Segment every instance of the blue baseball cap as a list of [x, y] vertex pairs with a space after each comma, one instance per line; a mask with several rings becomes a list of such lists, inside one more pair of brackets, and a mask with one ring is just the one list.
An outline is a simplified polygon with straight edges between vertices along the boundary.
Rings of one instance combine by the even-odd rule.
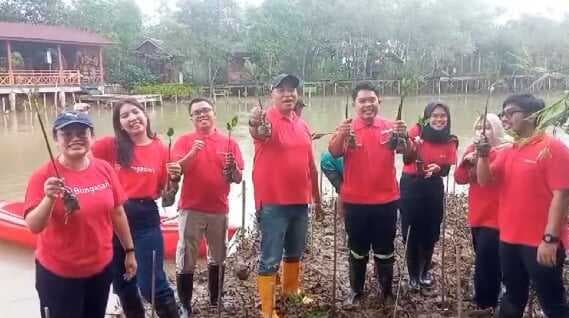
[[271, 90], [280, 87], [283, 83], [287, 82], [291, 84], [293, 88], [297, 88], [302, 85], [302, 81], [296, 76], [291, 74], [287, 74], [283, 73], [276, 76], [272, 79], [271, 84]]
[[83, 112], [73, 111], [64, 111], [57, 116], [53, 124], [53, 129], [58, 130], [63, 128], [71, 124], [80, 124], [86, 126], [90, 128], [95, 128], [91, 119], [87, 114]]

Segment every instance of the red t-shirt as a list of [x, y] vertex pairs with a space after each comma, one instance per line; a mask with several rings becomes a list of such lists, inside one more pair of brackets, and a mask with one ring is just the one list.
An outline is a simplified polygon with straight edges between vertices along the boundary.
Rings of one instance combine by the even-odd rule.
[[153, 139], [148, 145], [135, 145], [133, 151], [133, 157], [129, 168], [125, 168], [120, 165], [117, 160], [117, 150], [115, 141], [115, 137], [105, 137], [98, 140], [93, 144], [91, 149], [94, 156], [104, 160], [111, 164], [115, 170], [128, 198], [149, 198], [156, 199], [160, 197], [161, 190], [164, 186], [167, 179], [166, 165], [168, 158], [168, 151], [164, 144], [158, 139]]
[[[435, 143], [420, 139], [420, 127], [417, 124], [408, 130], [408, 135], [415, 144], [418, 154], [424, 163], [424, 168], [427, 168], [428, 165], [434, 163], [440, 166], [451, 165], [456, 164], [457, 158], [457, 144], [456, 140], [452, 139], [445, 143]], [[403, 173], [412, 174], [417, 174], [417, 167], [415, 162], [404, 164]]]
[[[486, 227], [498, 229], [498, 219], [499, 197], [500, 186], [496, 181], [483, 187], [478, 184], [476, 176], [476, 166], [463, 160], [457, 167], [454, 173], [454, 178], [458, 184], [469, 184], [469, 195], [468, 199], [469, 207], [469, 223], [471, 227]], [[489, 160], [493, 162], [498, 152], [502, 151], [511, 145], [504, 144], [491, 149]], [[475, 151], [475, 147], [472, 143], [465, 151], [464, 156], [465, 156]]]
[[341, 190], [341, 194], [343, 202], [358, 204], [382, 204], [391, 202], [399, 199], [399, 189], [396, 177], [396, 171], [394, 163], [395, 153], [390, 147], [389, 142], [393, 127], [393, 122], [383, 118], [376, 116], [372, 125], [367, 126], [362, 119], [356, 118], [351, 125], [355, 134], [357, 146], [353, 148], [347, 147], [344, 153], [344, 180]]
[[[51, 216], [46, 227], [38, 236], [36, 255], [39, 262], [50, 271], [60, 276], [72, 278], [80, 278], [92, 276], [102, 271], [111, 261], [113, 253], [112, 245], [113, 229], [111, 214], [115, 208], [123, 204], [126, 198], [115, 172], [107, 162], [92, 157], [89, 167], [82, 171], [73, 171], [56, 162], [58, 169], [66, 184], [78, 197], [80, 209], [69, 216], [65, 225], [65, 212], [62, 200], [57, 199]], [[26, 214], [38, 205], [44, 197], [44, 184], [48, 177], [56, 176], [52, 165], [49, 161], [33, 173], [29, 181], [25, 201], [24, 210]]]
[[265, 141], [254, 140], [255, 150], [254, 162], [252, 175], [253, 179], [256, 208], [259, 209], [266, 204], [286, 205], [293, 204], [306, 204], [310, 202], [312, 197], [311, 184], [311, 167], [314, 163], [312, 147], [309, 127], [303, 119], [292, 113], [290, 118], [282, 115], [275, 107], [270, 107], [267, 112], [267, 119], [272, 125], [272, 136]]
[[[505, 242], [513, 244], [519, 244], [537, 247], [542, 240], [547, 223], [550, 205], [553, 197], [553, 191], [569, 189], [569, 149], [559, 140], [545, 134], [534, 137], [524, 145], [515, 145], [500, 152], [491, 165], [491, 170], [494, 177], [501, 185], [500, 197], [499, 218], [500, 239]], [[562, 226], [563, 233], [566, 226]]]
[[205, 147], [197, 153], [195, 158], [187, 160], [182, 166], [184, 174], [179, 205], [180, 209], [194, 209], [202, 212], [215, 213], [228, 213], [228, 196], [230, 189], [230, 185], [223, 175], [223, 170], [226, 154], [229, 150], [234, 155], [237, 167], [242, 171], [244, 164], [240, 148], [233, 138], [230, 139], [225, 135], [216, 130], [212, 134], [208, 135], [202, 134], [198, 132], [191, 132], [181, 136], [176, 142], [173, 148], [173, 156], [174, 160], [179, 160], [189, 153], [195, 140], [200, 139], [205, 142]]

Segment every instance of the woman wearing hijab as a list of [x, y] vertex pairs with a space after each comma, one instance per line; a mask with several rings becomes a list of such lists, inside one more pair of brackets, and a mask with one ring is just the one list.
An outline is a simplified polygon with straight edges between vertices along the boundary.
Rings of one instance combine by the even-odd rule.
[[404, 164], [403, 173], [400, 181], [401, 193], [401, 223], [404, 240], [409, 240], [407, 250], [407, 265], [410, 278], [409, 284], [411, 291], [418, 291], [421, 287], [430, 288], [434, 282], [430, 273], [431, 261], [435, 243], [439, 240], [440, 230], [444, 208], [444, 187], [442, 177], [447, 176], [450, 170], [450, 166], [456, 163], [458, 139], [450, 133], [451, 125], [450, 111], [447, 105], [441, 102], [431, 102], [426, 106], [421, 122], [409, 129], [408, 133], [411, 140], [413, 149], [404, 156]]
[[498, 208], [499, 204], [499, 186], [495, 183], [482, 187], [477, 183], [476, 170], [477, 155], [475, 145], [481, 137], [485, 136], [492, 147], [489, 158], [492, 163], [498, 152], [506, 148], [508, 144], [504, 142], [504, 131], [501, 121], [497, 115], [492, 113], [486, 115], [486, 122], [481, 115], [474, 124], [475, 135], [474, 142], [466, 148], [464, 155], [455, 172], [454, 177], [457, 184], [469, 184], [469, 211], [468, 218], [472, 234], [473, 245], [475, 253], [475, 265], [474, 284], [475, 292], [474, 301], [478, 310], [492, 310], [497, 306], [500, 289], [501, 276], [499, 254]]

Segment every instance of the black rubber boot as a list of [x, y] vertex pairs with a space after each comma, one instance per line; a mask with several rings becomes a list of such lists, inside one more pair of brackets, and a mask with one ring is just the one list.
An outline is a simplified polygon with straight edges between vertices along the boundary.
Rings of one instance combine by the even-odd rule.
[[120, 302], [123, 310], [123, 312], [126, 318], [145, 318], [145, 313], [141, 298], [138, 293], [138, 291], [134, 292], [130, 292], [119, 295]]
[[367, 256], [362, 259], [357, 259], [350, 253], [349, 260], [349, 276], [350, 280], [351, 292], [347, 300], [346, 301], [346, 305], [357, 305], [363, 296], [363, 292], [366, 274], [366, 269], [368, 260]]
[[393, 264], [392, 260], [388, 260], [383, 262], [375, 258], [376, 275], [377, 277], [380, 304], [381, 303], [388, 306], [394, 304], [394, 298], [392, 290], [393, 272]]
[[[208, 287], [210, 299], [210, 304], [213, 306], [217, 306], [219, 294], [220, 286], [223, 290], [224, 275], [225, 271], [225, 267], [221, 265], [221, 273], [219, 272], [220, 266], [218, 265], [208, 265]], [[221, 281], [219, 280], [221, 274]]]
[[420, 255], [421, 259], [422, 269], [420, 279], [420, 284], [422, 288], [432, 288], [434, 281], [431, 271], [432, 267], [432, 263], [433, 249], [422, 249]]
[[409, 245], [407, 252], [406, 259], [409, 276], [409, 290], [412, 292], [420, 292], [420, 283], [419, 279], [420, 279], [421, 268], [420, 261], [419, 252], [418, 248], [413, 248]]
[[158, 317], [161, 318], [179, 318], [180, 316], [178, 310], [178, 306], [177, 306], [175, 298], [172, 296], [164, 299], [156, 300], [156, 312]]
[[177, 292], [185, 315], [187, 315], [187, 317], [191, 317], [192, 308], [191, 304], [193, 291], [193, 273], [185, 273], [181, 274], [177, 274], [176, 277]]

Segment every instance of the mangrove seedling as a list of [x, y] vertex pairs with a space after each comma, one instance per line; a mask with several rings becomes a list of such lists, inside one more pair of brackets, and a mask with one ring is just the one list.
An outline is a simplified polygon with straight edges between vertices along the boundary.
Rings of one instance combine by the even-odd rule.
[[[226, 156], [232, 156], [232, 153], [230, 148], [231, 142], [231, 134], [234, 129], [238, 124], [239, 119], [238, 116], [233, 116], [231, 120], [226, 123], [226, 128], [228, 132], [228, 138], [227, 151]], [[233, 160], [230, 165], [225, 166], [223, 170], [223, 174], [229, 182], [233, 181], [231, 176], [236, 167], [235, 168], [235, 163]]]
[[169, 127], [166, 134], [168, 138], [168, 161], [171, 161], [171, 152], [172, 138], [174, 134], [174, 129], [171, 127]]
[[[352, 149], [357, 147], [357, 144], [355, 132], [354, 133], [353, 129], [350, 129], [347, 141], [346, 143], [348, 148], [352, 148]], [[345, 113], [345, 119], [348, 120], [349, 118], [349, 96], [346, 96]]]
[[[403, 78], [399, 81], [400, 85], [400, 101], [397, 112], [396, 117], [397, 122], [402, 119], [402, 111], [405, 99], [408, 95], [411, 88], [416, 81], [410, 78]], [[407, 142], [406, 138], [407, 136], [396, 133], [392, 133], [390, 140], [390, 147], [394, 150], [401, 147], [401, 146], [405, 146], [406, 142]]]
[[[38, 102], [37, 92], [30, 91], [28, 96], [33, 102], [33, 106], [36, 112], [37, 118], [40, 124], [40, 126], [52, 166], [53, 166], [57, 179], [62, 179], [56, 164], [54, 156], [49, 143], [45, 127], [39, 111]], [[63, 189], [63, 193], [62, 197], [66, 213], [65, 218], [65, 223], [67, 223], [68, 217], [72, 213], [80, 209], [79, 201], [77, 197], [70, 188], [64, 185]]]
[[[265, 136], [269, 136], [271, 133], [271, 124], [266, 119], [266, 114], [263, 114], [260, 125], [258, 126], [257, 131], [260, 135]], [[263, 112], [264, 108], [261, 100], [259, 97], [258, 102], [258, 104], [261, 111]]]

